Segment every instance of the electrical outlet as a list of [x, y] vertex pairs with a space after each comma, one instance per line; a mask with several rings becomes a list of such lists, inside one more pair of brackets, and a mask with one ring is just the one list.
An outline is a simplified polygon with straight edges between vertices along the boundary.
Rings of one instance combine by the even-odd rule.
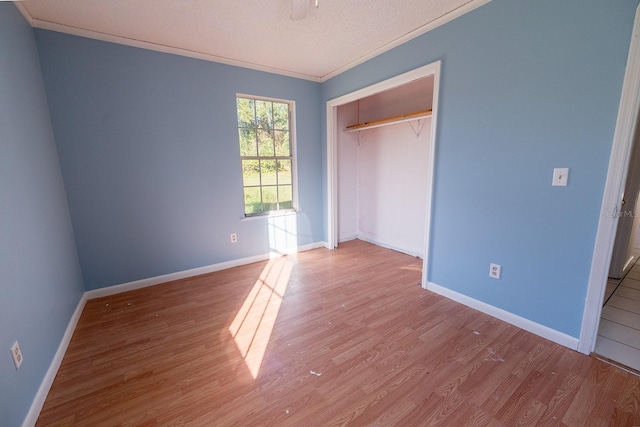
[[231, 233], [230, 235], [230, 239], [232, 243], [236, 243], [237, 241], [237, 237], [236, 233]]
[[490, 266], [490, 271], [489, 276], [492, 278], [496, 279], [500, 279], [501, 273], [501, 265], [491, 263]]
[[10, 349], [14, 364], [16, 368], [16, 370], [20, 368], [21, 364], [22, 364], [23, 358], [18, 342], [16, 341]]

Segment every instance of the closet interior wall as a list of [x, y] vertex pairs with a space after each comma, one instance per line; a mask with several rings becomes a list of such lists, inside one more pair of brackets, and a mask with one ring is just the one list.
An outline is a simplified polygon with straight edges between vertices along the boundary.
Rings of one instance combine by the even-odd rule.
[[431, 117], [408, 123], [397, 123], [382, 127], [347, 133], [343, 130], [351, 125], [432, 108], [433, 78], [429, 77], [338, 107], [337, 121], [339, 130], [338, 135], [338, 239], [342, 242], [356, 238], [423, 258], [425, 244], [424, 240], [428, 177], [426, 168], [431, 134]]

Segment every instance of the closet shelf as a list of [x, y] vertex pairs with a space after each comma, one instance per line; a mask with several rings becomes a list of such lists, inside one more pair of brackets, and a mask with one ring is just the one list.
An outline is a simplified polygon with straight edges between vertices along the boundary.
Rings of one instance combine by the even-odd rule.
[[385, 126], [393, 124], [413, 121], [432, 116], [432, 109], [428, 109], [403, 115], [396, 116], [352, 125], [346, 127], [345, 132], [352, 132], [379, 127]]

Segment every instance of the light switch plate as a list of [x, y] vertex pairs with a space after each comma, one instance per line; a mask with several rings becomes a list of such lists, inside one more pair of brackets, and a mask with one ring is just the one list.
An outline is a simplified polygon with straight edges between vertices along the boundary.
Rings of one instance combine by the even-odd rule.
[[553, 175], [552, 186], [567, 186], [569, 169], [567, 168], [554, 168]]

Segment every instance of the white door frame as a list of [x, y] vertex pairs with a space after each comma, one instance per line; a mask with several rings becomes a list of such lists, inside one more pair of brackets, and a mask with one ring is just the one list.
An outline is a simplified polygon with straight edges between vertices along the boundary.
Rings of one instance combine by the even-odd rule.
[[326, 105], [327, 131], [327, 184], [328, 226], [327, 231], [328, 247], [332, 249], [336, 248], [338, 244], [338, 217], [337, 140], [338, 131], [337, 126], [337, 108], [342, 105], [409, 83], [415, 80], [429, 76], [434, 77], [431, 129], [429, 153], [427, 161], [427, 201], [425, 223], [424, 253], [422, 275], [422, 287], [426, 289], [429, 255], [431, 220], [431, 211], [435, 157], [436, 135], [438, 102], [441, 61], [437, 61], [408, 72], [361, 89], [328, 101]]
[[637, 119], [640, 112], [640, 4], [636, 11], [635, 19], [622, 90], [605, 187], [592, 261], [579, 342], [578, 351], [588, 354], [594, 351], [608, 274], [618, 222], [618, 214], [623, 195], [632, 145]]

